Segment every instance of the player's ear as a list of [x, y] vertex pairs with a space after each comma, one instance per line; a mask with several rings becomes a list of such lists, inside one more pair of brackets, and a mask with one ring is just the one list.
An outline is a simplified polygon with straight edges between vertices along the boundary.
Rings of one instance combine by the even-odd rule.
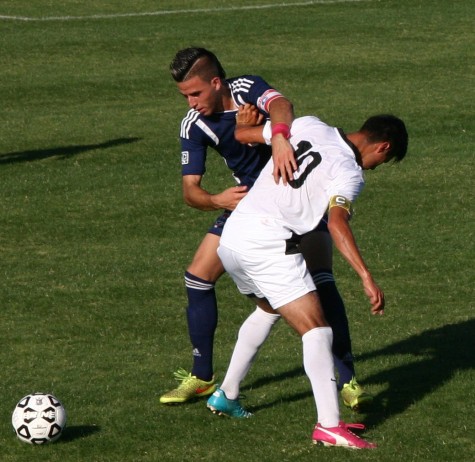
[[379, 144], [377, 148], [377, 153], [387, 153], [391, 149], [391, 145], [390, 142], [386, 141], [379, 143]]
[[211, 79], [210, 84], [217, 90], [219, 90], [221, 88], [222, 84], [222, 80], [217, 76], [216, 76]]

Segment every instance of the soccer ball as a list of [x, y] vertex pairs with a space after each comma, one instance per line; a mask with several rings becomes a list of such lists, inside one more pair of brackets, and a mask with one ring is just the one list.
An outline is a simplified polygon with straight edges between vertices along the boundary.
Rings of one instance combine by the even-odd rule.
[[38, 393], [34, 393], [23, 397], [16, 405], [12, 415], [12, 424], [17, 436], [21, 441], [33, 444], [43, 444], [57, 440], [60, 436], [66, 424], [66, 412], [62, 404], [57, 398], [50, 394]]

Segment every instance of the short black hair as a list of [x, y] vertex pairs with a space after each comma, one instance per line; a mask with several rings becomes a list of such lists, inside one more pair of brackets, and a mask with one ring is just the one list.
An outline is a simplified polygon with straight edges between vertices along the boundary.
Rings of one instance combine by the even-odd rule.
[[399, 162], [406, 156], [408, 145], [408, 133], [404, 122], [396, 116], [389, 114], [382, 114], [373, 116], [367, 119], [359, 131], [364, 132], [371, 142], [382, 142], [386, 141], [390, 143], [391, 147], [389, 152], [393, 158], [395, 162]]
[[[177, 82], [182, 82], [191, 78], [197, 75], [204, 78], [211, 78], [215, 76], [225, 79], [226, 74], [221, 64], [215, 54], [205, 48], [197, 47], [190, 47], [178, 51], [175, 56], [170, 65], [170, 69], [173, 79]], [[197, 64], [199, 60], [201, 62]]]

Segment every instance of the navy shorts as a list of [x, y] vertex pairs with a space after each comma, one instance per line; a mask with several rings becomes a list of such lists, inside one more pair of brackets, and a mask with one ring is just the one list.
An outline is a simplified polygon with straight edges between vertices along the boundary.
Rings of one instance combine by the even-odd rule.
[[215, 221], [213, 225], [208, 229], [208, 233], [215, 234], [213, 235], [221, 236], [222, 234], [223, 229], [227, 219], [230, 215], [232, 212], [229, 210], [225, 210]]

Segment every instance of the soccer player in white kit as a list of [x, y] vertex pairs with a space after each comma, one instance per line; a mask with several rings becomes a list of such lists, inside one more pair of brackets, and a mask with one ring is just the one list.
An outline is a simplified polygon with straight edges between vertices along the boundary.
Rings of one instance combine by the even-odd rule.
[[[312, 436], [313, 442], [330, 446], [343, 446], [353, 448], [372, 448], [376, 446], [356, 436], [350, 429], [362, 427], [340, 422], [337, 392], [332, 355], [332, 330], [327, 324], [311, 277], [297, 245], [299, 237], [315, 228], [323, 216], [328, 212], [328, 227], [335, 245], [360, 277], [373, 314], [384, 314], [384, 294], [375, 282], [360, 253], [349, 225], [353, 202], [362, 190], [364, 183], [363, 170], [372, 169], [391, 160], [400, 161], [406, 155], [408, 138], [404, 122], [391, 114], [370, 117], [358, 131], [345, 135], [340, 129], [329, 126], [315, 117], [302, 117], [294, 121], [290, 141], [295, 151], [298, 167], [293, 179], [286, 185], [274, 182], [272, 160], [265, 166], [250, 192], [241, 201], [225, 225], [218, 252], [226, 271], [230, 274], [241, 293], [247, 295], [265, 312], [279, 314], [302, 337], [304, 369], [310, 380], [319, 417]], [[239, 337], [223, 384], [209, 399], [207, 405], [213, 412], [239, 417], [250, 417], [250, 413], [242, 409], [238, 400], [240, 383], [248, 371], [260, 346], [259, 341], [253, 344], [240, 345]], [[270, 143], [270, 127], [267, 123], [263, 130], [263, 139]]]

